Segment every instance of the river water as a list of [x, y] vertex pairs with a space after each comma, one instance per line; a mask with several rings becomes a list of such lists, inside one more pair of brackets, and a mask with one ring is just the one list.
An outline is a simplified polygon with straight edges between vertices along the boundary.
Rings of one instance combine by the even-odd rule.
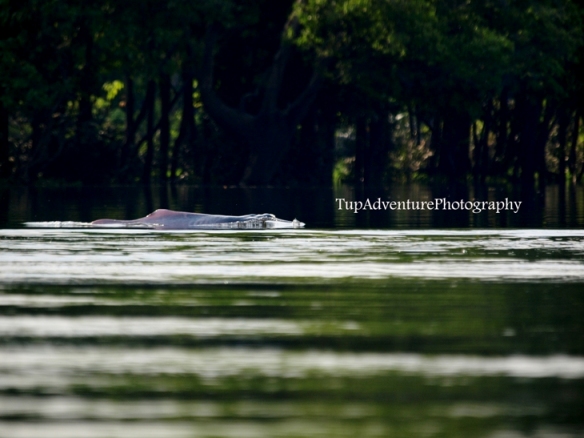
[[[241, 201], [241, 192], [221, 197], [225, 214], [271, 212], [287, 220], [297, 216], [308, 228], [297, 230], [204, 231], [24, 228], [20, 221], [89, 220], [108, 215], [127, 219], [141, 216], [151, 205], [138, 195], [108, 194], [86, 198], [61, 192], [35, 193], [11, 191], [0, 232], [0, 438], [147, 437], [580, 437], [584, 435], [584, 236], [580, 204], [565, 204], [568, 214], [558, 215], [551, 193], [532, 219], [486, 213], [445, 218], [437, 214], [402, 213], [379, 227], [392, 212], [359, 214], [337, 210], [335, 198], [356, 199], [354, 193], [332, 192], [302, 204], [302, 194], [280, 193], [271, 210], [264, 194]], [[164, 203], [154, 196], [154, 206], [202, 211], [185, 205], [198, 195], [189, 194]], [[459, 218], [463, 226], [436, 227]], [[218, 208], [212, 201], [205, 212]], [[311, 204], [317, 211], [305, 215]]]

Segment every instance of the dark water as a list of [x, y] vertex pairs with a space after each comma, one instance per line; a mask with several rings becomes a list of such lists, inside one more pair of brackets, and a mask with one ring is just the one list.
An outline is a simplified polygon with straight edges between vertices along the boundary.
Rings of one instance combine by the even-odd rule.
[[[562, 191], [558, 186], [549, 186], [542, 194], [526, 193], [516, 188], [504, 186], [483, 187], [463, 186], [432, 187], [416, 184], [394, 186], [384, 190], [369, 190], [345, 186], [334, 188], [239, 188], [175, 186], [147, 188], [143, 187], [30, 188], [0, 188], [0, 227], [19, 227], [25, 221], [88, 221], [105, 217], [124, 219], [141, 217], [159, 208], [211, 214], [238, 215], [269, 212], [284, 219], [297, 218], [306, 223], [308, 228], [379, 228], [384, 229], [407, 228], [491, 228], [495, 227], [546, 228], [584, 228], [584, 188], [571, 186]], [[456, 206], [459, 201], [501, 202], [508, 201], [522, 202], [518, 212], [487, 210], [477, 213], [467, 210], [415, 210], [362, 210], [355, 214], [336, 199], [365, 202], [368, 198], [372, 204], [378, 199], [385, 201], [428, 201], [444, 199]]]
[[[207, 189], [145, 190], [119, 189], [13, 190], [5, 197], [0, 238], [0, 437], [427, 437], [579, 437], [584, 435], [584, 235], [582, 228], [582, 192], [566, 193], [561, 211], [560, 197], [554, 187], [520, 213], [470, 212], [373, 211], [356, 213], [336, 209], [335, 198], [376, 200], [376, 194], [355, 195], [352, 190]], [[240, 214], [266, 211], [289, 220], [295, 217], [308, 224], [305, 230], [167, 232], [140, 230], [21, 228], [21, 221], [92, 220], [98, 217], [136, 218], [158, 207], [213, 213]], [[417, 186], [396, 188], [390, 199], [425, 199], [431, 191]], [[485, 199], [508, 199], [514, 194], [493, 189]]]

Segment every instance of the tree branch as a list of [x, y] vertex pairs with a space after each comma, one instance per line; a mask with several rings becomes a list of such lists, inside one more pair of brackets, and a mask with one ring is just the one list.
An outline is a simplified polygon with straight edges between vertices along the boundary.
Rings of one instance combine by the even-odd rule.
[[286, 67], [292, 51], [293, 46], [287, 34], [291, 31], [293, 36], [296, 37], [299, 31], [300, 27], [297, 17], [292, 16], [288, 21], [284, 27], [281, 38], [281, 44], [279, 49], [274, 58], [266, 83], [264, 96], [261, 107], [260, 112], [265, 111], [269, 113], [277, 111], [277, 103]]
[[[170, 103], [168, 111], [170, 113], [176, 104], [179, 99], [180, 95], [180, 93], [176, 93]], [[137, 143], [136, 141], [135, 149], [138, 150], [143, 143], [148, 139], [148, 134], [145, 134]], [[154, 126], [152, 135], [154, 136], [156, 132], [160, 129], [162, 122], [162, 118], [160, 118], [155, 126]], [[154, 89], [152, 93], [156, 93]], [[144, 101], [147, 102], [147, 100]]]
[[323, 71], [329, 61], [323, 58], [317, 58], [315, 65], [313, 74], [310, 81], [307, 86], [294, 102], [292, 102], [286, 111], [286, 114], [294, 124], [299, 123], [304, 117], [315, 99], [323, 81]]
[[250, 126], [253, 121], [254, 117], [241, 111], [235, 109], [228, 106], [219, 98], [214, 89], [213, 84], [214, 55], [213, 53], [217, 38], [217, 32], [216, 25], [213, 24], [207, 27], [202, 67], [200, 75], [201, 92], [201, 96], [205, 109], [220, 126], [233, 131], [238, 134], [242, 133]]

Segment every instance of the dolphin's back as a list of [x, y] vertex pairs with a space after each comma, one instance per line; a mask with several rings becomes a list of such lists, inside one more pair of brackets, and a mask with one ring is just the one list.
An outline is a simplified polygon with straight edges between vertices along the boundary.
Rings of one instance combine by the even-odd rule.
[[175, 230], [196, 229], [247, 229], [270, 228], [299, 228], [305, 225], [298, 221], [285, 221], [278, 219], [272, 214], [267, 213], [263, 214], [252, 214], [240, 216], [215, 215], [175, 211], [164, 209], [159, 209], [145, 217], [133, 220], [99, 219], [91, 223], [91, 225], [101, 227], [142, 228]]

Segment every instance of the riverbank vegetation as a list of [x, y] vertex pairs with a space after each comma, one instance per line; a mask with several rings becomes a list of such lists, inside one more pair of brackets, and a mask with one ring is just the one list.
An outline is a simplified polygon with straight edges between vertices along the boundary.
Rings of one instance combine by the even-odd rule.
[[0, 167], [0, 180], [30, 184], [46, 180], [89, 184], [181, 181], [208, 184], [330, 184], [335, 180], [377, 186], [395, 179], [442, 179], [519, 182], [530, 187], [549, 182], [581, 181], [584, 171], [584, 84], [583, 2], [572, 0], [511, 0], [489, 1], [435, 0], [207, 0], [189, 2], [176, 0], [112, 1], [0, 0]]

